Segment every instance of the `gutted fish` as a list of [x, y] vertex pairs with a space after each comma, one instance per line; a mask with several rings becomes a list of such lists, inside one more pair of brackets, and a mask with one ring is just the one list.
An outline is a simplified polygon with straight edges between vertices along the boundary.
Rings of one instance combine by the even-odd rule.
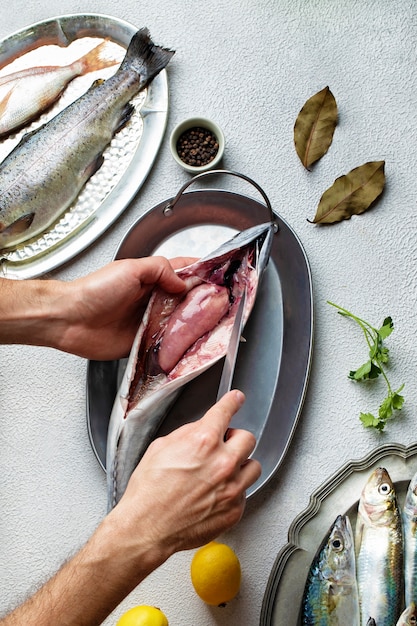
[[397, 623], [396, 622], [396, 626], [416, 626], [417, 622], [417, 608], [415, 603], [411, 602], [405, 609], [402, 613]]
[[302, 626], [359, 626], [359, 611], [354, 548], [354, 539], [349, 517], [345, 515], [339, 515], [330, 530], [316, 554], [309, 571], [305, 587], [302, 604]]
[[40, 128], [25, 135], [17, 146], [0, 165], [0, 249], [14, 246], [39, 234], [55, 222], [72, 203], [86, 182], [101, 166], [104, 160], [103, 153], [116, 132], [122, 128], [132, 115], [133, 107], [130, 101], [140, 90], [144, 89], [167, 64], [173, 55], [172, 51], [154, 45], [147, 29], [142, 29], [133, 36], [125, 57], [116, 73], [105, 81], [96, 81], [88, 91]]
[[0, 136], [6, 135], [21, 127], [38, 116], [55, 102], [69, 83], [75, 78], [84, 74], [112, 66], [118, 62], [117, 60], [106, 56], [107, 42], [103, 42], [70, 64], [62, 66], [53, 66], [33, 67], [14, 72], [0, 77]]
[[403, 511], [404, 556], [405, 601], [406, 607], [417, 599], [417, 471], [410, 481], [407, 491]]
[[396, 623], [401, 613], [403, 594], [403, 544], [401, 515], [397, 502], [396, 491], [386, 468], [378, 468], [373, 471], [363, 489], [359, 502], [356, 528], [355, 545], [357, 564], [357, 576], [362, 626], [367, 624], [369, 617], [373, 617], [378, 626], [391, 626]]
[[267, 223], [243, 231], [206, 257], [178, 271], [188, 287], [181, 295], [171, 295], [159, 289], [153, 291], [133, 345], [111, 415], [108, 434], [106, 460], [109, 510], [115, 505], [123, 494], [133, 471], [158, 429], [166, 414], [185, 384], [206, 370], [226, 354], [234, 320], [243, 292], [247, 291], [244, 316], [245, 323], [254, 304], [261, 275], [268, 261], [274, 229], [273, 224]]

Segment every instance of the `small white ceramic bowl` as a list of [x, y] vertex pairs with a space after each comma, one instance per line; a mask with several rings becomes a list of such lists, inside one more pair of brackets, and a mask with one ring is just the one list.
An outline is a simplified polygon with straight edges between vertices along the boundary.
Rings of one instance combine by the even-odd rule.
[[[210, 120], [202, 117], [194, 117], [183, 121], [175, 127], [171, 134], [170, 141], [170, 148], [174, 159], [182, 168], [191, 173], [195, 174], [212, 169], [217, 167], [223, 156], [225, 143], [223, 132], [217, 124]], [[218, 145], [217, 153], [211, 161], [202, 165], [192, 165], [181, 159], [178, 153], [177, 145], [182, 135], [193, 128], [201, 128], [208, 131], [213, 134], [217, 141]]]

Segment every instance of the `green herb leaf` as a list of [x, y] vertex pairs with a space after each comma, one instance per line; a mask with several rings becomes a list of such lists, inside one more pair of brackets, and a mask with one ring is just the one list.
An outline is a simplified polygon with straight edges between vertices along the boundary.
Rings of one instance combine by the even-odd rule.
[[346, 175], [337, 178], [333, 185], [322, 195], [314, 218], [311, 223], [322, 224], [331, 224], [349, 218], [353, 215], [365, 212], [375, 201], [382, 192], [385, 184], [384, 161], [368, 162], [352, 170]]
[[380, 419], [385, 421], [391, 417], [393, 412], [393, 410], [392, 395], [390, 393], [383, 401], [380, 406], [379, 409], [378, 414]]
[[349, 374], [349, 378], [353, 379], [354, 380], [359, 380], [365, 378], [367, 378], [371, 370], [372, 365], [372, 361], [370, 359], [355, 371], [351, 371]]
[[397, 391], [393, 393], [392, 398], [392, 405], [395, 410], [400, 410], [402, 407], [404, 403], [404, 397], [398, 393], [403, 389], [404, 385], [401, 385], [401, 386]]
[[381, 370], [371, 359], [368, 361], [355, 371], [351, 371], [348, 376], [349, 378], [357, 381], [377, 378], [381, 374]]
[[385, 318], [381, 327], [378, 331], [378, 333], [383, 341], [385, 339], [392, 333], [394, 326], [391, 317], [386, 317], [388, 318]]
[[332, 142], [334, 132], [337, 122], [338, 113], [335, 99], [329, 88], [328, 86], [307, 100], [298, 115], [294, 127], [294, 141], [296, 151], [303, 165], [307, 169], [318, 160], [326, 153]]
[[369, 413], [362, 413], [361, 411], [360, 415], [360, 419], [362, 423], [365, 427], [372, 427], [377, 428], [378, 426], [379, 421], [373, 414]]
[[371, 324], [332, 302], [328, 301], [328, 304], [335, 307], [342, 316], [350, 318], [356, 322], [362, 330], [366, 340], [369, 350], [369, 360], [356, 370], [350, 371], [349, 378], [357, 382], [374, 379], [381, 375], [385, 381], [388, 391], [387, 396], [380, 405], [377, 418], [371, 413], [360, 413], [360, 420], [365, 427], [370, 427], [374, 428], [380, 432], [384, 430], [386, 422], [393, 416], [394, 411], [401, 409], [404, 403], [404, 398], [400, 393], [405, 385], [401, 385], [396, 391], [393, 391], [383, 366], [388, 362], [389, 356], [389, 349], [383, 345], [384, 339], [390, 335], [394, 327], [391, 317], [386, 317], [380, 329], [376, 329]]

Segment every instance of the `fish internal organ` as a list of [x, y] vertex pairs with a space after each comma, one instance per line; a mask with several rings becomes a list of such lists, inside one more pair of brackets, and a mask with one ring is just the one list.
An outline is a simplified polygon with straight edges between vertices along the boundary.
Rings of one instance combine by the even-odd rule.
[[[215, 267], [212, 273], [203, 278], [196, 276], [187, 276], [187, 268], [178, 273], [185, 279], [187, 291], [179, 296], [172, 296], [158, 289], [155, 293], [149, 311], [149, 323], [145, 320], [146, 328], [139, 348], [136, 369], [128, 404], [128, 410], [133, 407], [155, 382], [161, 382], [161, 377], [167, 377], [168, 382], [193, 371], [196, 365], [201, 366], [206, 358], [211, 361], [216, 344], [226, 347], [237, 306], [246, 283], [252, 283], [252, 292], [256, 291], [255, 278], [257, 273], [248, 271], [251, 255], [247, 251], [242, 259], [227, 260], [223, 265]], [[233, 274], [233, 268], [240, 262], [239, 270]]]

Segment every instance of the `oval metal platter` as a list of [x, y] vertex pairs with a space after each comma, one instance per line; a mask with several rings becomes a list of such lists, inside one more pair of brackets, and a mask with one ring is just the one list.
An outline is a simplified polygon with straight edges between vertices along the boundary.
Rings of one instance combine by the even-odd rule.
[[[299, 239], [284, 220], [276, 216], [278, 231], [274, 236], [270, 261], [264, 274], [254, 309], [244, 331], [245, 342], [240, 346], [233, 385], [245, 391], [246, 404], [233, 419], [232, 426], [250, 429], [258, 439], [254, 455], [261, 461], [263, 468], [262, 476], [247, 492], [248, 497], [252, 496], [270, 479], [281, 463], [289, 446], [302, 408], [308, 381], [312, 351], [313, 319], [311, 277], [308, 261]], [[236, 232], [270, 220], [266, 205], [248, 197], [230, 191], [206, 189], [184, 193], [172, 210], [170, 200], [159, 204], [138, 220], [123, 240], [116, 255], [116, 259], [161, 254], [168, 257], [181, 256], [201, 256], [212, 251]], [[105, 468], [107, 429], [113, 403], [125, 362], [107, 362], [89, 361], [87, 372], [87, 418], [90, 441], [100, 464]], [[159, 435], [168, 433], [180, 425], [201, 417], [215, 401], [223, 360], [187, 385], [160, 428]]]
[[[132, 100], [136, 110], [124, 128], [117, 133], [104, 153], [104, 164], [89, 180], [73, 204], [53, 226], [36, 238], [22, 244], [14, 251], [3, 252], [0, 259], [0, 275], [11, 278], [32, 278], [43, 274], [63, 264], [86, 248], [108, 228], [125, 209], [144, 182], [157, 155], [165, 131], [168, 109], [168, 94], [167, 74], [165, 69], [152, 81], [149, 87]], [[108, 40], [109, 54], [120, 62], [132, 37], [138, 28], [124, 21], [108, 16], [92, 14], [77, 14], [58, 17], [35, 24], [13, 34], [0, 42], [0, 76], [25, 68], [51, 64], [51, 58], [56, 65], [66, 65], [97, 45], [104, 39]], [[44, 123], [85, 92], [97, 78], [104, 79], [116, 72], [116, 65], [75, 78], [70, 84], [54, 106], [25, 128], [0, 142], [0, 160], [4, 159], [26, 132], [31, 131]]]
[[279, 553], [272, 569], [264, 596], [259, 626], [286, 626], [290, 624], [296, 626], [301, 624], [301, 611], [304, 589], [310, 567], [316, 553], [338, 514], [348, 514], [354, 532], [355, 528], [358, 504], [362, 489], [373, 470], [380, 466], [385, 467], [394, 483], [399, 504], [403, 506], [409, 482], [417, 470], [417, 442], [409, 447], [394, 443], [378, 447], [363, 459], [349, 462], [342, 467], [311, 496], [309, 505], [291, 524], [288, 535], [288, 542]]

